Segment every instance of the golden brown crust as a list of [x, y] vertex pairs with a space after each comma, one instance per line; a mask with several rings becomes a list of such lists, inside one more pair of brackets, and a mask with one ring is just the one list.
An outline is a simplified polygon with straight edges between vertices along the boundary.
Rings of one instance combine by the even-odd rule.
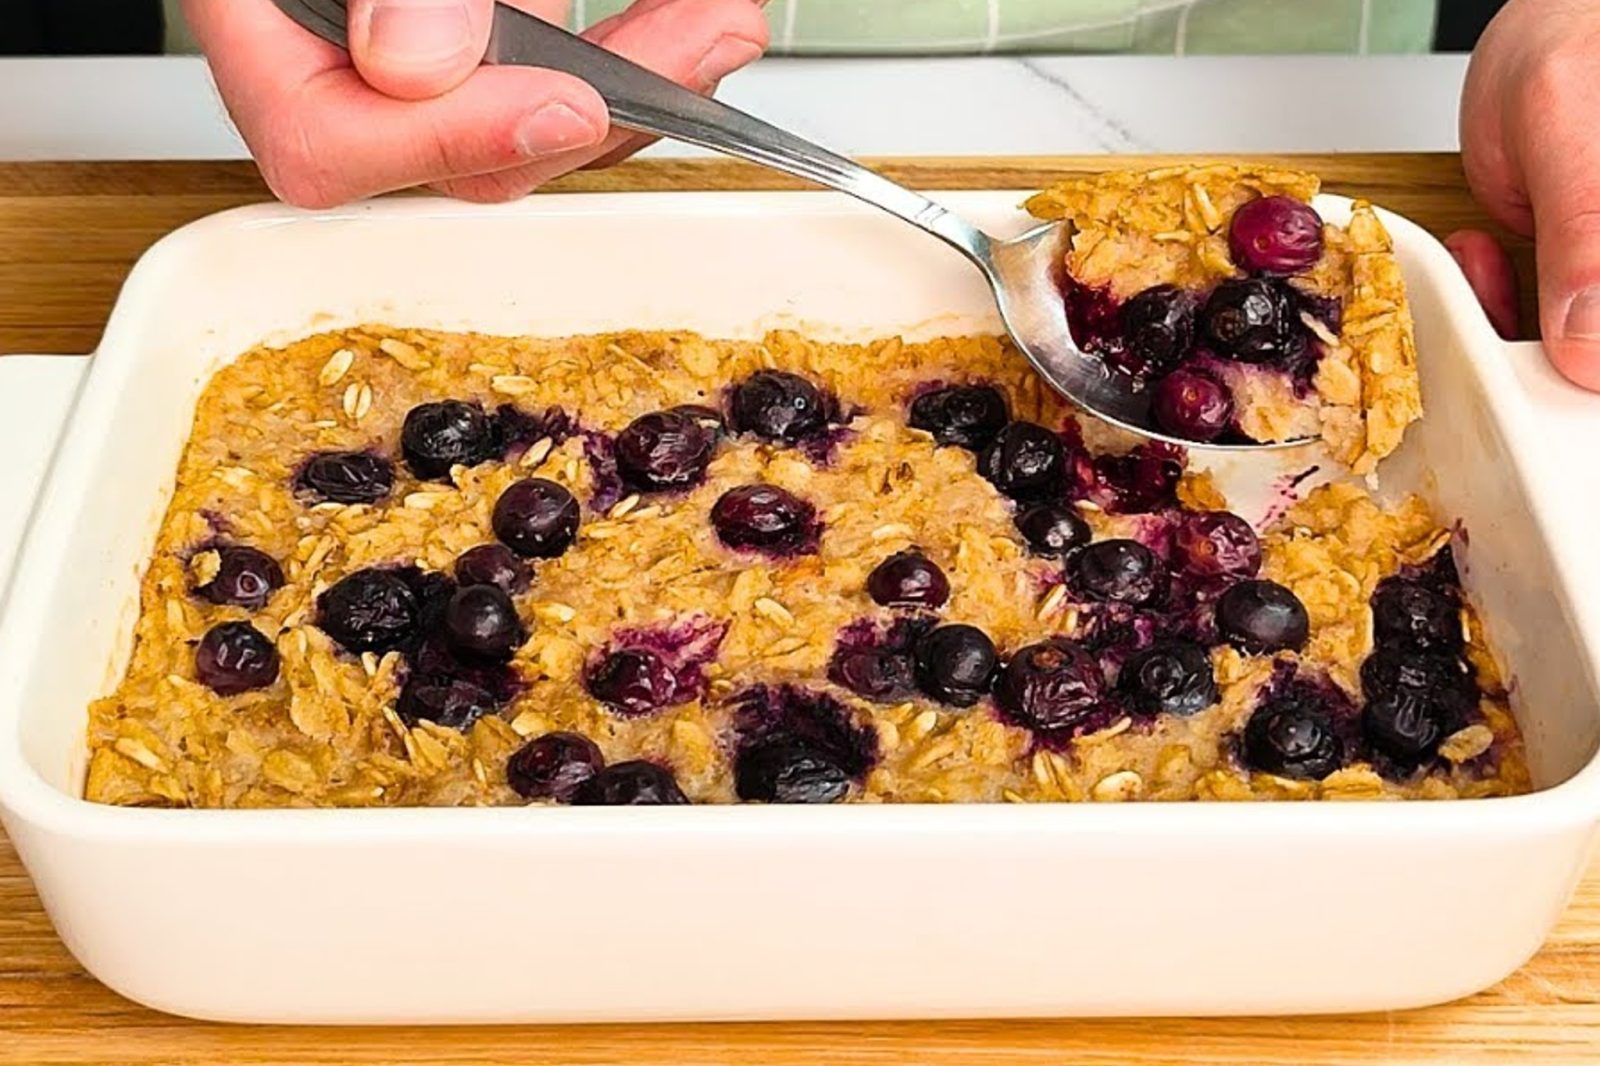
[[[1060, 564], [1028, 555], [1012, 523], [1012, 506], [975, 472], [973, 456], [905, 426], [904, 403], [924, 383], [987, 380], [1005, 390], [1015, 416], [1060, 426], [1069, 413], [1002, 341], [987, 337], [835, 346], [780, 332], [757, 342], [710, 341], [687, 333], [634, 333], [567, 339], [505, 338], [369, 328], [251, 352], [218, 373], [204, 392], [143, 588], [133, 661], [116, 692], [92, 706], [87, 797], [105, 803], [221, 807], [519, 803], [504, 781], [505, 758], [528, 736], [569, 728], [593, 737], [611, 760], [645, 757], [670, 763], [687, 793], [702, 802], [731, 800], [728, 693], [757, 681], [823, 685], [836, 633], [855, 618], [888, 616], [864, 595], [865, 574], [886, 554], [919, 544], [949, 575], [953, 595], [944, 617], [981, 625], [1005, 651], [1082, 624], [1059, 583]], [[407, 729], [395, 715], [399, 656], [343, 656], [313, 623], [314, 596], [343, 575], [369, 565], [408, 562], [446, 571], [462, 550], [490, 540], [489, 510], [508, 483], [537, 472], [589, 499], [593, 476], [579, 440], [535, 449], [521, 461], [456, 471], [450, 484], [420, 484], [401, 473], [393, 497], [373, 506], [303, 505], [288, 488], [291, 471], [311, 450], [371, 447], [395, 456], [400, 422], [413, 404], [448, 397], [567, 408], [590, 429], [615, 431], [636, 415], [678, 403], [713, 402], [728, 383], [772, 365], [808, 375], [860, 410], [831, 464], [818, 466], [794, 452], [740, 439], [722, 446], [706, 485], [684, 496], [625, 501], [601, 516], [586, 508], [577, 546], [562, 558], [538, 563], [534, 587], [517, 602], [533, 635], [515, 662], [529, 686], [502, 717], [483, 718], [466, 735], [426, 723]], [[856, 798], [869, 802], [1316, 796], [1375, 787], [1391, 797], [1525, 788], [1508, 714], [1496, 720], [1502, 769], [1482, 783], [1467, 773], [1375, 786], [1360, 766], [1322, 787], [1249, 779], [1234, 768], [1228, 738], [1239, 728], [1274, 661], [1215, 652], [1224, 699], [1211, 710], [1138, 728], [1127, 718], [1058, 752], [1035, 751], [1031, 736], [982, 708], [962, 712], [921, 699], [877, 707], [833, 689], [878, 735], [883, 757]], [[1317, 624], [1308, 659], [1348, 685], [1360, 641], [1347, 635], [1375, 578], [1414, 558], [1438, 529], [1414, 504], [1388, 519], [1364, 498], [1320, 495], [1291, 514], [1292, 528], [1267, 539], [1267, 571], [1303, 591]], [[649, 625], [703, 617], [729, 626], [711, 670], [711, 698], [628, 722], [600, 708], [578, 681], [586, 658], [619, 626]], [[705, 516], [727, 486], [755, 480], [778, 483], [818, 503], [826, 526], [819, 554], [782, 562], [732, 554], [715, 543]], [[192, 643], [214, 623], [247, 617], [278, 644], [283, 677], [266, 690], [224, 699], [195, 682]], [[209, 514], [226, 520], [229, 538], [264, 549], [282, 562], [289, 583], [259, 612], [208, 605], [189, 594], [216, 564], [198, 549], [214, 535]], [[1225, 506], [1209, 477], [1186, 476], [1179, 497], [1193, 508]], [[1147, 518], [1090, 513], [1097, 536], [1131, 535]], [[1339, 582], [1305, 571], [1314, 549], [1359, 579]], [[1117, 439], [1086, 425], [1086, 437]]]

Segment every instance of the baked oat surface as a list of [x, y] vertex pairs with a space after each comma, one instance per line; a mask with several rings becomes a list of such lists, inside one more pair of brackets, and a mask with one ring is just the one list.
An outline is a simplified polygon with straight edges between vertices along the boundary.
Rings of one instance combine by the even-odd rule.
[[[1238, 427], [1249, 438], [1266, 441], [1321, 436], [1339, 462], [1364, 475], [1399, 446], [1406, 427], [1423, 414], [1414, 338], [1403, 282], [1390, 239], [1369, 203], [1357, 202], [1348, 225], [1323, 224], [1323, 249], [1315, 264], [1292, 276], [1297, 290], [1341, 301], [1342, 320], [1331, 324], [1308, 314], [1306, 323], [1321, 349], [1308, 395], [1287, 376], [1225, 360], [1213, 362], [1210, 371], [1226, 380], [1238, 407]], [[1220, 164], [1210, 166], [1115, 172], [1064, 182], [1030, 198], [1025, 207], [1039, 219], [1070, 221], [1075, 231], [1065, 269], [1086, 287], [1107, 289], [1114, 300], [1123, 302], [1154, 286], [1172, 285], [1199, 293], [1246, 274], [1230, 254], [1230, 222], [1241, 207], [1263, 197], [1285, 197], [1308, 204], [1321, 186], [1315, 175], [1273, 168]]]
[[[1319, 782], [1248, 772], [1238, 753], [1241, 725], [1287, 673], [1329, 681], [1360, 706], [1359, 666], [1374, 645], [1368, 601], [1380, 580], [1434, 558], [1449, 538], [1417, 500], [1388, 513], [1348, 485], [1319, 490], [1263, 537], [1262, 573], [1295, 591], [1311, 617], [1304, 651], [1251, 656], [1217, 641], [1210, 652], [1221, 698], [1192, 717], [1115, 713], [1086, 732], [1040, 736], [1005, 720], [987, 700], [964, 710], [919, 695], [875, 704], [828, 680], [839, 634], [864, 619], [884, 627], [900, 612], [875, 605], [863, 589], [869, 572], [889, 555], [916, 545], [947, 574], [951, 593], [938, 618], [981, 627], [1004, 655], [1053, 635], [1084, 636], [1107, 620], [1062, 580], [1063, 562], [1030, 554], [1013, 521], [1016, 506], [978, 472], [973, 453], [907, 426], [907, 401], [933, 384], [988, 382], [1004, 392], [1012, 417], [1075, 434], [1069, 412], [998, 338], [979, 337], [839, 346], [778, 332], [758, 342], [713, 341], [686, 333], [638, 333], [561, 339], [503, 338], [369, 327], [245, 354], [206, 387], [143, 587], [133, 658], [118, 690], [91, 707], [87, 798], [104, 803], [209, 807], [522, 804], [506, 780], [506, 760], [529, 738], [566, 730], [592, 738], [609, 762], [644, 758], [668, 767], [693, 802], [730, 802], [742, 729], [737, 694], [786, 683], [833, 698], [877, 754], [849, 788], [849, 799], [870, 802], [1483, 796], [1528, 789], [1519, 737], [1478, 625], [1468, 625], [1482, 695], [1475, 713], [1422, 772], [1380, 774], [1352, 740], [1343, 767]], [[494, 541], [491, 511], [510, 484], [533, 475], [568, 487], [583, 505], [576, 543], [560, 557], [532, 560], [533, 584], [514, 601], [529, 635], [510, 664], [522, 687], [504, 706], [458, 730], [395, 713], [409, 665], [401, 652], [348, 654], [318, 626], [317, 596], [343, 577], [366, 568], [407, 565], [448, 573], [463, 550]], [[702, 484], [682, 494], [617, 494], [592, 459], [632, 418], [681, 404], [721, 404], [727, 386], [773, 366], [802, 375], [838, 396], [845, 425], [818, 449], [795, 449], [739, 434], [720, 441]], [[419, 482], [399, 460], [401, 423], [415, 405], [446, 398], [566, 412], [584, 433], [542, 440], [435, 482]], [[627, 718], [586, 692], [585, 670], [621, 633], [686, 631], [712, 649], [703, 696], [650, 715]], [[730, 486], [776, 484], [815, 505], [822, 527], [814, 552], [775, 558], [722, 545], [707, 515]], [[195, 643], [215, 625], [248, 620], [277, 647], [282, 669], [268, 687], [222, 696], [197, 680]], [[1098, 540], [1131, 536], [1163, 554], [1184, 514], [1226, 506], [1206, 477], [1186, 474], [1175, 493], [1133, 513], [1113, 514], [1086, 491], [1078, 504]], [[373, 504], [314, 503], [291, 484], [312, 452], [364, 450], [396, 460], [393, 490]], [[215, 578], [218, 544], [250, 545], [280, 562], [285, 583], [258, 610], [211, 604], [193, 591]], [[1122, 451], [1128, 442], [1085, 426], [1096, 451]], [[1075, 210], [1061, 191], [1049, 202]]]

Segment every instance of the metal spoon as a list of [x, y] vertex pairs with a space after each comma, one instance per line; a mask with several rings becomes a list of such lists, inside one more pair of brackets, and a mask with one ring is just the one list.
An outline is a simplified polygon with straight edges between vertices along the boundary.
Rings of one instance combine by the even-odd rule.
[[[925, 230], [957, 249], [981, 270], [993, 290], [1000, 314], [1016, 346], [1051, 387], [1091, 414], [1141, 435], [1195, 448], [1196, 443], [1164, 434], [1152, 426], [1148, 391], [1133, 391], [1126, 379], [1110, 372], [1102, 361], [1083, 352], [1071, 336], [1057, 279], [1071, 231], [1065, 224], [1043, 225], [1008, 241], [996, 239], [937, 204], [845, 158], [715, 100], [701, 96], [558, 27], [501, 3], [497, 5], [492, 35], [485, 62], [542, 67], [575, 75], [595, 88], [607, 104], [615, 125], [706, 147], [842, 191]], [[275, 0], [279, 7], [306, 29], [341, 47], [347, 47], [345, 0]], [[1285, 447], [1305, 443], [1300, 441], [1205, 446], [1229, 450]]]

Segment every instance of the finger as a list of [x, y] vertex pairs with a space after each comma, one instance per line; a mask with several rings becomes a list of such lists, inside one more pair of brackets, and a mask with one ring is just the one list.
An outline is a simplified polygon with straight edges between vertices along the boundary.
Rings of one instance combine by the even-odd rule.
[[1519, 335], [1518, 289], [1515, 268], [1510, 258], [1497, 240], [1488, 233], [1478, 230], [1462, 230], [1450, 235], [1444, 242], [1460, 266], [1492, 325], [1503, 338], [1513, 339]]
[[482, 62], [488, 44], [493, 14], [493, 0], [352, 0], [348, 12], [348, 34], [351, 54], [355, 67], [372, 87], [392, 97], [415, 100], [439, 96], [463, 83]]
[[569, 75], [543, 69], [502, 67], [480, 69], [460, 87], [441, 97], [418, 102], [396, 100], [375, 92], [352, 69], [330, 71], [316, 77], [285, 99], [273, 102], [250, 122], [259, 126], [246, 136], [268, 147], [257, 153], [269, 185], [286, 201], [305, 207], [327, 207], [383, 192], [473, 174], [506, 170], [532, 160], [556, 158], [603, 142], [610, 127], [604, 103], [589, 85]]
[[[277, 8], [271, 0], [185, 0], [184, 13], [194, 36], [212, 62], [213, 73], [226, 98], [255, 95], [248, 90], [269, 91], [272, 87], [297, 84], [322, 71], [350, 64], [347, 52], [301, 28]], [[216, 57], [226, 57], [226, 62], [218, 62]]]
[[[589, 31], [604, 47], [681, 84], [703, 84], [707, 89], [760, 54], [767, 42], [767, 23], [759, 8], [748, 0], [643, 0], [623, 14]], [[484, 203], [520, 198], [555, 177], [604, 158], [615, 159], [629, 155], [651, 142], [651, 138], [625, 131], [615, 131], [603, 143], [586, 152], [545, 159], [518, 168], [514, 173], [483, 174], [448, 181], [448, 194]]]
[[1534, 217], [1541, 325], [1546, 348], [1559, 370], [1578, 384], [1600, 391], [1600, 147], [1587, 134], [1592, 117], [1600, 114], [1600, 81], [1595, 64], [1585, 55], [1562, 52], [1551, 57], [1527, 78], [1511, 150], [1524, 178]]

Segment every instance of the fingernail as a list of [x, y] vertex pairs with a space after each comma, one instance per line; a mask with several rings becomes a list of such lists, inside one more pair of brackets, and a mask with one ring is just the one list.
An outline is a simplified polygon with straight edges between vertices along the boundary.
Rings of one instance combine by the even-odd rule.
[[758, 58], [763, 50], [758, 44], [742, 37], [729, 35], [719, 38], [700, 60], [692, 75], [693, 82], [703, 87], [709, 87]]
[[371, 48], [376, 57], [388, 62], [411, 66], [424, 67], [443, 63], [458, 57], [472, 45], [472, 26], [467, 5], [457, 0], [376, 0], [371, 17], [370, 36]]
[[1585, 340], [1600, 340], [1600, 285], [1582, 291], [1575, 296], [1568, 308], [1564, 332], [1565, 338]]
[[564, 103], [553, 102], [546, 104], [521, 121], [516, 131], [517, 145], [523, 155], [534, 158], [590, 146], [601, 140], [602, 132], [594, 124]]

